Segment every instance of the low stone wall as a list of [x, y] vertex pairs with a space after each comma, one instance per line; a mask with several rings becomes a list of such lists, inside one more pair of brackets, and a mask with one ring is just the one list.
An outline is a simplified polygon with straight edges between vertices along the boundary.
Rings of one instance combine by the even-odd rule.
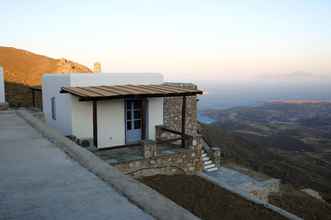
[[196, 154], [193, 149], [183, 149], [178, 152], [172, 154], [166, 155], [159, 155], [155, 157], [151, 157], [141, 160], [137, 160], [119, 164], [114, 166], [122, 172], [128, 175], [132, 176], [136, 178], [146, 176], [150, 176], [160, 174], [166, 175], [181, 174], [192, 174], [196, 172], [201, 170], [201, 164], [200, 158], [196, 156]]
[[126, 174], [137, 178], [139, 177], [150, 176], [160, 174], [164, 175], [183, 174], [193, 174], [202, 171], [201, 148], [202, 150], [201, 140], [201, 136], [197, 135], [192, 141], [192, 145], [188, 148], [182, 148], [174, 150], [170, 152], [164, 153], [166, 152], [161, 153], [160, 148], [159, 150], [160, 145], [156, 144], [156, 142], [150, 140], [142, 141], [142, 143], [144, 150], [144, 159], [131, 161], [126, 162], [115, 165], [120, 171]]

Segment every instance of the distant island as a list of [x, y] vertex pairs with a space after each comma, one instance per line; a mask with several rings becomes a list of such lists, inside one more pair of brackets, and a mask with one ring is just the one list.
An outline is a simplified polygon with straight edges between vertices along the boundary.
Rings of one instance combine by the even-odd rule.
[[278, 104], [316, 104], [331, 103], [331, 100], [314, 100], [306, 99], [308, 100], [304, 99], [293, 99], [289, 100], [273, 100], [269, 101], [269, 103]]

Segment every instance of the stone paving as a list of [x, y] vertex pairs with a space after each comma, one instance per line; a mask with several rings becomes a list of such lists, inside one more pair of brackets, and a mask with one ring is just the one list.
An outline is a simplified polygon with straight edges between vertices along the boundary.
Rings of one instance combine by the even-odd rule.
[[[143, 146], [129, 146], [127, 147], [111, 149], [112, 148], [108, 149], [97, 150], [93, 147], [86, 148], [102, 159], [111, 165], [115, 165], [132, 161], [140, 160], [144, 160], [144, 150]], [[176, 154], [177, 152], [182, 150], [182, 148], [177, 146], [177, 147], [172, 146], [163, 144], [164, 145], [157, 145], [159, 155], [165, 155]]]
[[107, 184], [90, 172], [71, 159], [62, 151], [40, 135], [39, 133], [13, 112], [0, 112], [0, 220], [25, 219], [29, 220], [48, 219], [114, 219], [118, 220], [131, 219], [140, 219], [147, 220], [153, 218], [133, 204]]
[[269, 193], [274, 192], [279, 192], [279, 180], [277, 179], [260, 180], [244, 174], [233, 169], [227, 168], [222, 166], [219, 170], [212, 172], [206, 172], [206, 174], [213, 177], [222, 184], [224, 184], [228, 186], [241, 192], [247, 193], [249, 195], [255, 197], [264, 201], [268, 201], [268, 197]]

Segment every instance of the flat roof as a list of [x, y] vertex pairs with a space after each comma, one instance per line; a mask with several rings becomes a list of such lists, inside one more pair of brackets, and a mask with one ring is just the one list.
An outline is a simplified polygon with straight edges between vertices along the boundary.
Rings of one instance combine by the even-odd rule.
[[69, 93], [75, 96], [79, 97], [80, 101], [87, 101], [102, 100], [123, 98], [148, 97], [164, 97], [187, 96], [191, 96], [200, 94], [204, 94], [201, 90], [184, 88], [182, 87], [172, 85], [160, 84], [150, 84], [146, 85], [127, 85], [99, 86], [77, 87], [63, 87], [59, 93]]

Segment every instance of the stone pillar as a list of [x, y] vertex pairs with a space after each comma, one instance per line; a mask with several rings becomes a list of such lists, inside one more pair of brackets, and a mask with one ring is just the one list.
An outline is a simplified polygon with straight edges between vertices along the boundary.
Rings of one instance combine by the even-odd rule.
[[212, 148], [211, 149], [211, 154], [212, 160], [216, 166], [216, 167], [220, 167], [221, 165], [221, 152], [220, 148], [214, 147]]
[[140, 143], [142, 143], [144, 150], [144, 157], [145, 159], [152, 158], [156, 157], [157, 155], [157, 147], [155, 142], [151, 140], [144, 140]]

